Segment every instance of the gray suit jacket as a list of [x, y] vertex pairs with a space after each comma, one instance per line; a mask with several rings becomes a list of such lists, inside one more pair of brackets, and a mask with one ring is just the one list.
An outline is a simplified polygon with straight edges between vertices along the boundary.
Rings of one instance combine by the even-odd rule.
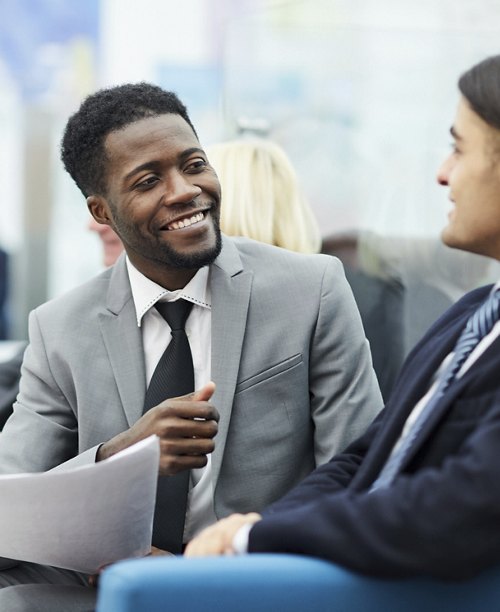
[[[280, 497], [318, 464], [324, 462], [363, 432], [381, 407], [381, 399], [357, 308], [338, 259], [321, 255], [301, 255], [245, 239], [224, 239], [223, 250], [210, 269], [212, 304], [212, 378], [218, 387], [212, 400], [221, 414], [212, 467], [217, 517], [236, 511], [258, 510]], [[74, 462], [94, 461], [97, 445], [130, 427], [141, 416], [146, 388], [143, 350], [125, 263], [123, 256], [114, 266], [86, 284], [34, 310], [30, 316], [30, 343], [25, 356], [18, 400], [2, 433], [0, 448], [0, 473], [48, 470], [75, 457]]]

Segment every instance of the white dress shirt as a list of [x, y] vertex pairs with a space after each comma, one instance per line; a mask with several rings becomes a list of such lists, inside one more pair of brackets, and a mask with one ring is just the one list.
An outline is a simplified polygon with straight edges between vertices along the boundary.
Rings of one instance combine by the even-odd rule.
[[[148, 385], [158, 362], [171, 340], [170, 327], [154, 306], [158, 301], [174, 301], [181, 298], [194, 303], [186, 323], [185, 328], [192, 354], [196, 390], [211, 380], [211, 301], [208, 266], [201, 268], [184, 288], [176, 291], [169, 291], [150, 280], [137, 270], [127, 257], [126, 261], [132, 292], [138, 325], [141, 329], [146, 371], [146, 386]], [[213, 488], [211, 476], [211, 456], [208, 454], [208, 464], [203, 468], [191, 470], [184, 536], [184, 542], [188, 541], [202, 529], [216, 521], [213, 505]]]

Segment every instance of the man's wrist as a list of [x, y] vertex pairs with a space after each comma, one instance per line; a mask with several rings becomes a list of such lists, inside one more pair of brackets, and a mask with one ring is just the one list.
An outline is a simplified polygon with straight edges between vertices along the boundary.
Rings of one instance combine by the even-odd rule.
[[240, 555], [247, 554], [248, 552], [249, 535], [254, 523], [247, 523], [238, 529], [232, 540], [232, 547], [236, 555]]
[[120, 434], [109, 440], [101, 444], [97, 450], [95, 461], [98, 462], [107, 459], [123, 449], [127, 448], [127, 445], [122, 443]]
[[98, 447], [95, 458], [95, 461], [98, 462], [108, 458], [111, 455], [106, 452], [105, 444], [103, 443]]

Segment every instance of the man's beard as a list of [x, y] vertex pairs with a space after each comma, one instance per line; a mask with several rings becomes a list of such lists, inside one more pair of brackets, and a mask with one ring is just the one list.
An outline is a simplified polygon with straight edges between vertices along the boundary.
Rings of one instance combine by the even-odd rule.
[[173, 247], [167, 242], [156, 240], [148, 239], [138, 232], [135, 226], [125, 224], [115, 218], [115, 230], [125, 244], [146, 259], [178, 269], [197, 269], [211, 264], [217, 257], [220, 253], [222, 248], [222, 242], [219, 218], [213, 215], [212, 220], [215, 239], [214, 244], [205, 248], [187, 253], [180, 252]]
[[156, 261], [160, 261], [174, 268], [185, 269], [197, 269], [211, 264], [217, 258], [221, 251], [222, 247], [222, 239], [218, 221], [214, 221], [215, 242], [212, 246], [200, 251], [188, 253], [183, 253], [179, 252], [166, 243], [158, 243], [154, 258]]

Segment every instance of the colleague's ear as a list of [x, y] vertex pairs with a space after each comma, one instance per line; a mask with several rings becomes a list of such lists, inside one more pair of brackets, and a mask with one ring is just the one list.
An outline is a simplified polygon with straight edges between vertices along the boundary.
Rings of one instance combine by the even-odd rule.
[[99, 195], [92, 195], [87, 198], [87, 205], [90, 213], [93, 217], [97, 223], [111, 225], [111, 218], [108, 205], [106, 199]]

